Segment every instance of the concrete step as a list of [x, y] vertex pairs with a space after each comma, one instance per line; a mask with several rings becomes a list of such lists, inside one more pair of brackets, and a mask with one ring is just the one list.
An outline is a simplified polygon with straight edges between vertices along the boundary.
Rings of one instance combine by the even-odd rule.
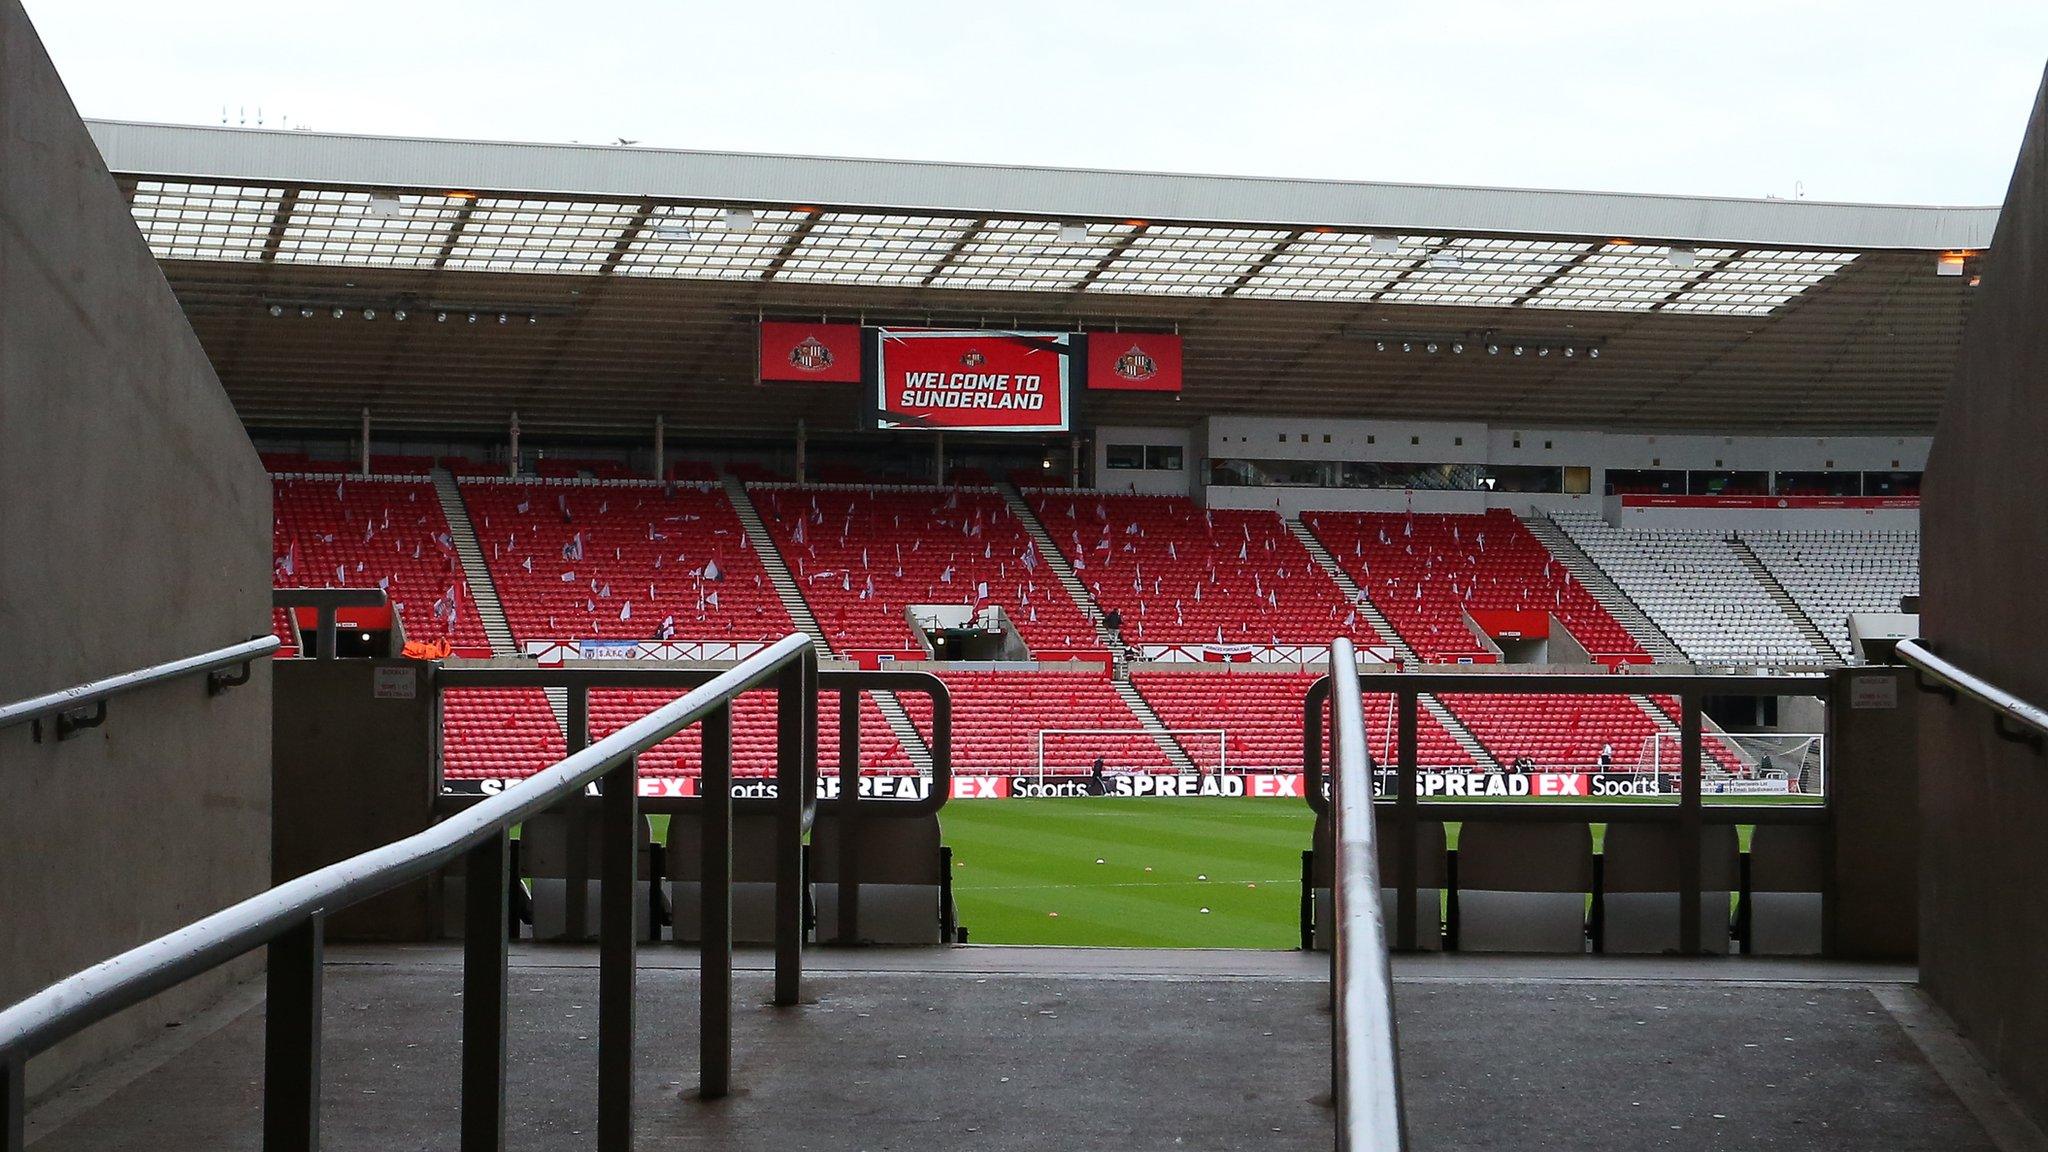
[[465, 582], [481, 619], [486, 637], [495, 656], [517, 655], [518, 647], [505, 615], [488, 566], [479, 544], [473, 524], [455, 478], [446, 469], [434, 468], [432, 478], [438, 500], [450, 527], [450, 538], [464, 569]]
[[1002, 479], [995, 486], [1034, 543], [1041, 559], [1094, 628], [1099, 642], [1116, 656], [1115, 673], [1118, 679], [1125, 675], [1124, 645], [1118, 637], [1104, 626], [1102, 612], [1064, 554], [1015, 485]]
[[1814, 650], [1817, 664], [1839, 667], [1846, 664], [1827, 637], [1798, 604], [1770, 570], [1739, 535], [1731, 533], [1725, 539], [1738, 558]]
[[[834, 650], [809, 606], [742, 481], [727, 474], [721, 481], [750, 542], [796, 627], [811, 639], [813, 645], [822, 657], [834, 656]], [[875, 692], [874, 697], [879, 711], [906, 752], [914, 767], [928, 777], [933, 766], [930, 748], [893, 692]]]
[[1628, 632], [1658, 663], [1686, 663], [1691, 662], [1670, 637], [1570, 537], [1564, 530], [1546, 515], [1532, 513], [1522, 517], [1524, 523], [1545, 547]]
[[1199, 773], [1200, 769], [1163, 723], [1149, 703], [1126, 678], [1117, 678], [1112, 681], [1114, 688], [1146, 731], [1179, 772], [1189, 774]]
[[[1289, 517], [1284, 522], [1290, 533], [1301, 542], [1318, 566], [1340, 589], [1361, 615], [1383, 639], [1403, 666], [1412, 667], [1420, 663], [1417, 655], [1322, 542], [1298, 517]], [[1418, 705], [1430, 713], [1479, 768], [1497, 766], [1497, 760], [1441, 701], [1426, 693], [1418, 698]]]

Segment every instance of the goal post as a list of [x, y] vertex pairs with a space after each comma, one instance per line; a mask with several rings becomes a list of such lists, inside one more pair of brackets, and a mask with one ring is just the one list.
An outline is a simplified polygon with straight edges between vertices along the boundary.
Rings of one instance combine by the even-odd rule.
[[[1034, 776], [1041, 785], [1048, 775], [1064, 776], [1087, 775], [1098, 757], [1104, 761], [1106, 775], [1151, 771], [1150, 765], [1166, 755], [1159, 747], [1153, 730], [1142, 728], [1044, 728], [1036, 731]], [[1226, 729], [1168, 728], [1163, 730], [1188, 756], [1202, 773], [1225, 774], [1232, 769], [1228, 756], [1228, 733]]]

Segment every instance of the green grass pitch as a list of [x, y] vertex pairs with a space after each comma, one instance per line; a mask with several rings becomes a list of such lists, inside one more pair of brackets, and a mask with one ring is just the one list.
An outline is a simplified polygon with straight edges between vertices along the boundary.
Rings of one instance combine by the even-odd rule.
[[972, 942], [1078, 946], [1284, 948], [1298, 947], [1301, 853], [1309, 847], [1314, 816], [1301, 799], [1108, 797], [964, 801], [948, 804], [940, 815], [945, 842], [953, 849], [955, 906]]

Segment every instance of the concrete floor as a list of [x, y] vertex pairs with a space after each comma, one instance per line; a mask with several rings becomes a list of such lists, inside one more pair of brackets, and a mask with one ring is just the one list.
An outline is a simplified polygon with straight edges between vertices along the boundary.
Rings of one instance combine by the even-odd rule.
[[[1298, 954], [994, 948], [809, 953], [808, 1005], [788, 1011], [767, 1006], [766, 957], [747, 956], [737, 983], [735, 1096], [709, 1105], [690, 1098], [696, 1067], [696, 978], [691, 954], [661, 947], [642, 953], [637, 1095], [639, 1147], [762, 1149], [1307, 1149], [1331, 1145], [1323, 958]], [[1399, 1026], [1413, 1146], [1420, 1149], [1816, 1149], [1972, 1152], [2000, 1147], [1912, 1038], [1898, 1016], [1910, 970], [1778, 962], [1428, 957], [1397, 964]], [[460, 957], [450, 948], [336, 948], [331, 951], [324, 1051], [326, 1148], [390, 1151], [454, 1146]], [[258, 1148], [262, 1024], [259, 986], [149, 1052], [78, 1081], [31, 1114], [30, 1142], [40, 1152]], [[522, 1149], [592, 1148], [597, 984], [590, 950], [542, 947], [516, 953], [511, 1013], [510, 1147]]]

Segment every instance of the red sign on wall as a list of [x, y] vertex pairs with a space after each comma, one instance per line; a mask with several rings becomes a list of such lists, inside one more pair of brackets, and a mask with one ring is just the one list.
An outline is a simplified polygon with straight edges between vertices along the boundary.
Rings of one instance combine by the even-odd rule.
[[759, 380], [776, 382], [859, 383], [861, 379], [861, 330], [858, 325], [761, 321], [760, 326], [759, 353]]
[[1032, 432], [1066, 431], [1069, 426], [1068, 406], [1073, 338], [1070, 333], [1002, 331], [967, 332], [885, 328], [877, 330], [877, 427]]
[[1088, 365], [1087, 388], [1091, 390], [1120, 390], [1180, 392], [1182, 384], [1182, 354], [1181, 337], [1175, 334], [1094, 332], [1088, 335]]

